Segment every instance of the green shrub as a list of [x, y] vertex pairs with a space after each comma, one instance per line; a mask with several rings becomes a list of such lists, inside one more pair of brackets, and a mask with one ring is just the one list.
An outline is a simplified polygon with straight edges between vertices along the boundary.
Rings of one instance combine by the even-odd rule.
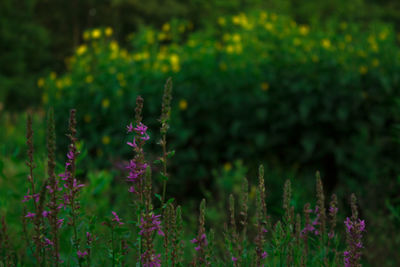
[[[399, 168], [393, 159], [396, 154], [387, 126], [398, 120], [399, 112], [395, 109], [393, 98], [398, 95], [399, 54], [395, 32], [387, 25], [372, 25], [367, 29], [361, 29], [355, 24], [333, 24], [323, 31], [298, 24], [286, 17], [264, 11], [220, 18], [208, 27], [193, 32], [190, 22], [172, 21], [164, 25], [160, 31], [146, 26], [130, 38], [132, 46], [124, 50], [112, 38], [112, 28], [96, 29], [84, 33], [86, 41], [68, 61], [68, 72], [58, 77], [54, 74], [38, 83], [46, 89], [42, 101], [58, 110], [58, 132], [66, 132], [61, 126], [68, 109], [75, 106], [78, 110], [81, 137], [86, 140], [89, 153], [98, 156], [97, 165], [104, 166], [103, 155], [112, 155], [111, 161], [125, 152], [117, 146], [124, 137], [116, 130], [126, 124], [132, 111], [135, 97], [140, 93], [146, 100], [145, 115], [156, 116], [161, 112], [157, 105], [165, 78], [170, 75], [176, 83], [173, 105], [178, 106], [172, 120], [171, 142], [179, 152], [173, 170], [190, 185], [195, 179], [210, 177], [210, 169], [218, 163], [232, 162], [239, 158], [244, 159], [247, 166], [254, 167], [257, 163], [250, 160], [255, 157], [270, 164], [272, 168], [284, 167], [299, 172], [314, 170], [319, 167], [328, 179], [328, 189], [339, 182], [359, 191], [358, 185], [366, 180], [377, 183], [376, 177], [383, 177]], [[190, 171], [195, 164], [198, 170], [195, 174]], [[154, 129], [155, 124], [150, 123], [150, 128]]]

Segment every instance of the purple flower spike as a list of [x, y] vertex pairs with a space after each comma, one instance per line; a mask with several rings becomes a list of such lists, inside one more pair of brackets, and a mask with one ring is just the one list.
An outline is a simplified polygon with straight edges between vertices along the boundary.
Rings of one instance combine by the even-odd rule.
[[116, 222], [120, 225], [123, 225], [124, 223], [123, 224], [122, 219], [120, 219], [116, 212], [112, 211], [112, 213], [114, 217], [114, 218], [111, 220]]
[[28, 218], [33, 218], [37, 215], [34, 213], [28, 212], [25, 217]]
[[83, 258], [88, 255], [88, 252], [86, 251], [80, 252], [82, 251], [77, 251], [77, 254], [79, 258]]

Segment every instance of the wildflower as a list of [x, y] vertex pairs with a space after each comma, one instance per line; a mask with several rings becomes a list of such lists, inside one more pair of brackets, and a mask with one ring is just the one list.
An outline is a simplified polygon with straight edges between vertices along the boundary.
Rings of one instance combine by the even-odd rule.
[[147, 233], [151, 235], [154, 231], [157, 231], [157, 234], [161, 236], [163, 236], [165, 235], [161, 228], [161, 223], [160, 219], [161, 215], [154, 215], [154, 213], [151, 213], [151, 215], [147, 220], [142, 217], [141, 219], [141, 223], [139, 227], [141, 230], [139, 233], [139, 235], [143, 235]]
[[128, 145], [134, 148], [137, 148], [137, 145], [135, 141], [135, 139], [134, 137], [132, 142], [127, 142]]
[[359, 69], [360, 74], [364, 75], [365, 74], [368, 72], [368, 68], [365, 66], [360, 66]]
[[309, 32], [309, 27], [305, 25], [303, 25], [299, 27], [299, 31], [301, 35], [307, 35]]
[[42, 78], [39, 78], [37, 82], [37, 86], [40, 88], [42, 88], [44, 86], [45, 82], [46, 81]]
[[54, 244], [52, 241], [47, 238], [43, 239], [46, 241], [44, 242], [46, 246], [53, 246]]
[[80, 55], [84, 54], [87, 50], [87, 46], [86, 45], [82, 45], [78, 47], [77, 51], [76, 51], [78, 55]]
[[224, 170], [226, 171], [230, 171], [232, 168], [232, 164], [230, 162], [226, 162], [224, 165]]
[[236, 257], [232, 256], [232, 258], [231, 258], [234, 263], [236, 263], [238, 259]]
[[180, 110], [186, 110], [188, 105], [187, 101], [184, 99], [183, 99], [179, 101], [179, 106]]
[[32, 218], [36, 216], [36, 214], [34, 213], [29, 212], [24, 216], [27, 218]]
[[264, 91], [268, 91], [269, 89], [269, 84], [267, 82], [263, 82], [261, 85], [261, 89]]
[[77, 253], [78, 258], [83, 258], [88, 255], [87, 251], [82, 252], [78, 250]]
[[91, 35], [93, 39], [97, 39], [100, 38], [101, 34], [101, 31], [98, 29], [94, 29], [91, 33]]
[[106, 109], [108, 108], [110, 104], [110, 100], [107, 98], [106, 98], [102, 100], [102, 106], [105, 110]]
[[113, 33], [113, 29], [111, 27], [107, 27], [105, 30], [105, 35], [108, 37], [112, 35]]
[[152, 254], [147, 251], [146, 251], [141, 255], [142, 260], [143, 264], [142, 262], [143, 267], [161, 267], [161, 258], [160, 260], [161, 254]]
[[108, 136], [103, 136], [102, 138], [102, 142], [104, 145], [108, 145], [110, 142], [110, 137]]
[[329, 49], [331, 47], [331, 43], [329, 39], [323, 39], [321, 43], [322, 45], [325, 49]]
[[123, 225], [124, 223], [123, 224], [122, 219], [120, 219], [116, 212], [112, 211], [112, 213], [114, 217], [114, 218], [111, 220], [116, 222], [120, 225]]
[[133, 132], [134, 129], [132, 124], [131, 122], [128, 126], [127, 124], [127, 133], [129, 133]]
[[92, 83], [94, 79], [92, 75], [88, 75], [88, 77], [87, 75], [85, 79], [86, 83]]
[[226, 25], [226, 19], [222, 17], [219, 17], [218, 20], [218, 24], [222, 26]]

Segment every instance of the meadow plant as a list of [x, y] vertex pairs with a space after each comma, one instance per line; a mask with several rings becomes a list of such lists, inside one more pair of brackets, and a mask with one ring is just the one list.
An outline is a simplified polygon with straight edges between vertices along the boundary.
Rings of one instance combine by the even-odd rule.
[[[314, 208], [309, 202], [302, 208], [293, 200], [291, 180], [287, 180], [284, 185], [282, 219], [277, 219], [267, 214], [267, 191], [265, 186], [264, 167], [259, 165], [258, 186], [249, 192], [249, 181], [243, 177], [239, 196], [233, 193], [229, 197], [225, 224], [222, 238], [212, 228], [219, 229], [218, 225], [209, 225], [205, 198], [200, 203], [197, 234], [183, 220], [184, 215], [189, 216], [187, 206], [184, 210], [173, 198], [167, 199], [167, 183], [171, 176], [167, 169], [167, 162], [175, 152], [167, 150], [167, 133], [171, 113], [172, 81], [168, 79], [165, 86], [160, 119], [160, 145], [163, 153], [154, 163], [161, 163], [160, 169], [153, 166], [147, 158], [144, 145], [150, 141], [149, 129], [143, 122], [142, 113], [144, 102], [142, 97], [137, 97], [134, 121], [127, 126], [126, 130], [131, 136], [127, 144], [132, 150], [133, 156], [126, 165], [127, 174], [125, 189], [133, 212], [121, 216], [114, 210], [109, 210], [101, 225], [107, 230], [101, 231], [95, 227], [97, 220], [89, 217], [80, 202], [81, 192], [87, 188], [80, 180], [76, 165], [79, 152], [77, 141], [76, 112], [73, 108], [70, 112], [68, 137], [70, 141], [63, 172], [57, 176], [56, 151], [56, 141], [53, 110], [49, 110], [47, 132], [47, 177], [41, 177], [35, 173], [32, 121], [30, 114], [27, 119], [28, 190], [23, 199], [22, 232], [27, 244], [22, 246], [13, 240], [3, 215], [0, 232], [0, 266], [142, 266], [146, 267], [205, 266], [343, 266], [355, 267], [360, 266], [366, 221], [359, 219], [355, 195], [351, 199], [352, 216], [345, 219], [346, 244], [340, 240], [340, 233], [337, 229], [338, 203], [337, 196], [333, 194], [327, 207], [320, 173], [316, 174], [316, 200]], [[153, 172], [159, 172], [162, 178], [161, 183], [152, 182]]]

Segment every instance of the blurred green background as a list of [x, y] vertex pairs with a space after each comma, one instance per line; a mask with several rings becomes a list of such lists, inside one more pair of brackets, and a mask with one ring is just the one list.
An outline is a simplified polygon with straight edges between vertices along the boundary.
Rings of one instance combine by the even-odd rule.
[[[285, 179], [292, 178], [297, 202], [314, 201], [314, 172], [321, 170], [327, 193], [337, 192], [343, 208], [348, 202], [348, 195], [354, 191], [360, 199], [361, 217], [366, 219], [368, 227], [365, 258], [368, 265], [399, 266], [400, 224], [400, 167], [399, 163], [400, 75], [400, 52], [399, 47], [400, 5], [399, 1], [373, 1], [223, 0], [147, 0], [87, 0], [83, 1], [3, 0], [0, 4], [0, 191], [0, 212], [11, 211], [9, 217], [18, 221], [19, 201], [22, 197], [26, 173], [25, 160], [25, 111], [32, 110], [35, 115], [35, 132], [39, 172], [44, 174], [45, 140], [45, 111], [50, 107], [55, 107], [60, 167], [67, 147], [65, 135], [69, 108], [77, 108], [82, 154], [80, 165], [82, 179], [92, 182], [84, 197], [87, 208], [95, 213], [108, 214], [110, 207], [123, 203], [120, 163], [127, 158], [125, 127], [133, 117], [135, 98], [139, 94], [145, 98], [144, 122], [149, 125], [153, 145], [148, 148], [150, 159], [154, 160], [161, 153], [156, 145], [159, 129], [160, 105], [164, 82], [170, 75], [174, 80], [173, 107], [168, 146], [177, 151], [170, 168], [172, 175], [168, 192], [190, 209], [204, 194], [218, 203], [226, 201], [229, 191], [237, 192], [243, 175], [255, 182], [258, 163], [266, 165], [270, 212], [279, 216], [281, 189]], [[210, 221], [218, 222], [224, 219], [215, 211]], [[96, 198], [98, 206], [90, 205], [90, 198]]]

